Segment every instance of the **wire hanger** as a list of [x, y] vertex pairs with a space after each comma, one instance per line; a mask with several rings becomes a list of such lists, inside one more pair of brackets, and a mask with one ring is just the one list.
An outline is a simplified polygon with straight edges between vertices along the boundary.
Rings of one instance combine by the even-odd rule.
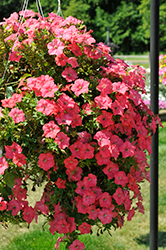
[[64, 18], [61, 8], [61, 2], [62, 1], [58, 0], [58, 6], [57, 15], [61, 15], [63, 18], [64, 20]]
[[[38, 12], [42, 17], [44, 20], [44, 16], [41, 5], [40, 0], [36, 0], [36, 1]], [[23, 1], [21, 5], [21, 11], [24, 11], [28, 8], [28, 4], [29, 0], [23, 0]], [[15, 40], [15, 42], [17, 38], [19, 33], [20, 28], [23, 22], [24, 17], [22, 14], [19, 18], [19, 25], [17, 33]], [[3, 82], [5, 77], [9, 62], [9, 54], [8, 57], [5, 67], [1, 82], [2, 84]]]

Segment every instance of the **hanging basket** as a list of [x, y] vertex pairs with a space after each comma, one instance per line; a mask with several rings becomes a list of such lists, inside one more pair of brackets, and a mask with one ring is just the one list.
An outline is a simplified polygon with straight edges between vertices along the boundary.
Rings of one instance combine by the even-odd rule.
[[[95, 40], [91, 35], [91, 31], [87, 32], [86, 28], [82, 21], [70, 16], [65, 20], [54, 13], [50, 13], [47, 18], [43, 18], [38, 14], [28, 10], [18, 13], [14, 13], [1, 23], [0, 40], [2, 50], [0, 60], [5, 65], [9, 52], [9, 60], [5, 76], [1, 85], [2, 92], [1, 96], [2, 104], [0, 111], [0, 142], [3, 147], [3, 152], [0, 161], [0, 223], [26, 221], [29, 225], [33, 220], [37, 220], [43, 214], [49, 224], [51, 233], [63, 233], [64, 237], [57, 242], [56, 250], [61, 240], [66, 242], [66, 249], [84, 249], [84, 244], [77, 240], [78, 235], [91, 233], [94, 225], [103, 231], [123, 226], [125, 218], [130, 221], [136, 210], [144, 214], [140, 185], [145, 179], [150, 180], [147, 159], [147, 153], [151, 154], [151, 136], [155, 133], [156, 125], [159, 121], [141, 99], [141, 93], [145, 93], [144, 70], [138, 66], [129, 66], [120, 59], [114, 59], [110, 54], [110, 48], [101, 43], [96, 44]], [[31, 189], [35, 192], [41, 186], [44, 193], [36, 201], [35, 206], [30, 205], [27, 198]], [[19, 22], [19, 15], [23, 16], [22, 23]], [[4, 65], [0, 74], [2, 78], [4, 70]], [[10, 87], [12, 94], [6, 95]]]

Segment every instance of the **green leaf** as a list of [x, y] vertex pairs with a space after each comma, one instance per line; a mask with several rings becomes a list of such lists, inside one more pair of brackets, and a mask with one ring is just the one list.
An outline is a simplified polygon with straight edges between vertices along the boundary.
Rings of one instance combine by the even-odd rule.
[[9, 188], [13, 188], [15, 182], [15, 178], [16, 176], [12, 173], [8, 172], [5, 172], [4, 177], [3, 179], [6, 184]]
[[55, 173], [51, 173], [50, 176], [50, 180], [54, 182], [57, 180], [57, 175]]

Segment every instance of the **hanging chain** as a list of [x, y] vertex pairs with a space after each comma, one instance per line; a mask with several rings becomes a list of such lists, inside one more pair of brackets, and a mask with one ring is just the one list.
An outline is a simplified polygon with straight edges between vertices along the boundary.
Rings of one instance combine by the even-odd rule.
[[58, 6], [57, 15], [61, 15], [63, 18], [64, 20], [64, 18], [61, 8], [61, 2], [62, 1], [58, 0]]
[[[40, 1], [41, 0], [36, 0], [36, 4], [37, 6], [38, 12], [42, 17], [44, 20], [44, 16]], [[15, 40], [16, 41], [18, 37], [19, 33], [19, 31], [23, 22], [24, 16], [25, 15], [20, 15], [19, 20], [19, 25]], [[1, 82], [2, 84], [3, 82], [5, 77], [9, 62], [9, 54], [8, 57], [5, 67]], [[27, 9], [29, 0], [23, 0], [22, 4], [21, 11], [23, 11]], [[61, 8], [61, 2], [62, 1], [58, 0], [58, 6], [57, 15], [61, 15], [64, 19], [63, 14]]]
[[[24, 15], [20, 15], [19, 19], [18, 22], [19, 20], [19, 25], [15, 40], [16, 41], [18, 37], [19, 33], [19, 31], [23, 22], [24, 18]], [[37, 8], [40, 15], [41, 13], [42, 18], [44, 19], [44, 17], [41, 5], [40, 0], [36, 0]], [[9, 62], [9, 56], [11, 55], [8, 55], [8, 57], [5, 67], [1, 82], [2, 83], [3, 83], [7, 70]], [[29, 0], [23, 0], [22, 5], [21, 3], [22, 8], [21, 6], [21, 11], [23, 11], [27, 9]]]
[[[2, 83], [3, 83], [6, 73], [9, 62], [9, 54], [8, 57], [5, 67], [1, 82]], [[19, 25], [15, 40], [16, 42], [19, 32], [19, 31], [23, 21], [23, 16], [20, 16], [19, 19], [20, 24]], [[25, 10], [26, 9], [27, 9], [28, 4], [29, 0], [24, 0], [22, 6], [21, 11]]]
[[38, 13], [41, 14], [41, 15], [44, 20], [44, 16], [41, 5], [40, 0], [36, 0], [37, 10], [38, 8]]

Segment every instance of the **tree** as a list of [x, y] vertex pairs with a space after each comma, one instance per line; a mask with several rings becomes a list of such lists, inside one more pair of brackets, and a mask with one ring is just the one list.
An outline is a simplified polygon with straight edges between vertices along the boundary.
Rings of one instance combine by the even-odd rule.
[[[143, 38], [146, 45], [147, 44], [149, 47], [150, 43], [150, 0], [141, 0], [141, 4], [138, 7], [138, 9], [141, 15], [141, 22], [139, 26], [139, 29], [141, 29]], [[162, 0], [160, 1], [160, 5], [159, 14], [160, 12], [159, 20], [160, 30], [159, 28], [160, 46], [160, 50], [162, 51], [166, 50], [166, 32], [165, 28], [166, 24], [166, 4], [164, 0]]]
[[137, 5], [132, 2], [127, 3], [126, 1], [122, 1], [120, 5], [117, 7], [117, 11], [111, 15], [111, 21], [109, 26], [110, 28], [110, 34], [112, 39], [114, 43], [119, 45], [120, 47], [120, 51], [124, 53], [129, 53], [133, 51], [138, 52], [136, 53], [143, 52], [145, 49], [144, 42], [141, 36], [140, 31], [138, 28], [139, 24], [141, 21], [141, 17], [138, 10], [137, 9]]
[[0, 20], [2, 21], [4, 17], [7, 18], [9, 17], [11, 13], [20, 11], [22, 2], [22, 0], [16, 0], [18, 1], [12, 0], [1, 0], [0, 3]]

